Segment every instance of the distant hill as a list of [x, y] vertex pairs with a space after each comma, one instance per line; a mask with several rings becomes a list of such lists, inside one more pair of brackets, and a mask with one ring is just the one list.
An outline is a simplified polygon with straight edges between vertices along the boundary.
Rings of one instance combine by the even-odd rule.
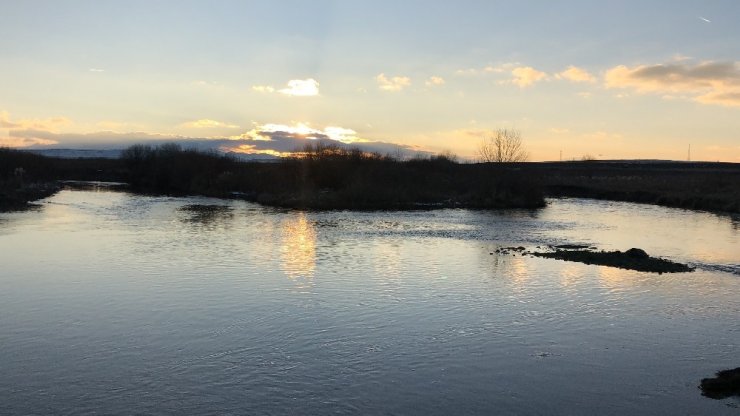
[[[27, 152], [48, 157], [67, 159], [89, 159], [87, 158], [117, 159], [121, 157], [123, 149], [72, 149], [56, 148], [54, 149], [23, 149]], [[227, 155], [241, 161], [273, 162], [281, 159], [277, 156], [262, 154], [249, 154], [232, 152], [228, 152]]]
[[86, 158], [93, 158], [116, 159], [120, 157], [123, 149], [28, 149], [23, 151], [25, 151], [43, 156], [69, 159]]

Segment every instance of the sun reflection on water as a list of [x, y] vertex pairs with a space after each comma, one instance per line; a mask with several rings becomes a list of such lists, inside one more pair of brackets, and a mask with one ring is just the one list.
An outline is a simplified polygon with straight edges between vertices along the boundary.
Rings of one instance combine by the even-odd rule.
[[305, 288], [313, 286], [313, 278], [316, 266], [316, 233], [313, 224], [310, 223], [305, 213], [301, 212], [293, 216], [290, 216], [281, 223], [281, 267], [284, 273], [291, 279], [295, 281], [298, 287]]

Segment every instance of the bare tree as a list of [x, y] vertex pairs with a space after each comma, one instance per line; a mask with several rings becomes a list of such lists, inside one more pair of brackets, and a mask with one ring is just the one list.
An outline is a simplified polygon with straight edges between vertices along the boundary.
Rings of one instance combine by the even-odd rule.
[[524, 148], [521, 135], [518, 130], [501, 128], [497, 130], [490, 136], [484, 138], [478, 150], [478, 156], [482, 162], [525, 162], [528, 158], [528, 153]]

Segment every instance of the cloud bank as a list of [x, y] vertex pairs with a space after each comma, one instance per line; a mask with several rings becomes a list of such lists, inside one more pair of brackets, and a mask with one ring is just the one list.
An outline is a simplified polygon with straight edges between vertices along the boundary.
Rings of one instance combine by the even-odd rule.
[[200, 119], [193, 121], [187, 122], [182, 124], [182, 127], [188, 128], [199, 129], [217, 128], [238, 129], [239, 126], [218, 121], [210, 119]]
[[705, 62], [697, 64], [693, 64], [686, 62], [674, 62], [667, 64], [643, 65], [632, 67], [621, 65], [608, 70], [605, 75], [605, 86], [609, 88], [632, 89], [640, 93], [677, 94], [683, 94], [698, 102], [705, 104], [715, 104], [729, 106], [740, 106], [740, 65], [736, 62]]
[[[45, 128], [67, 119], [31, 120], [23, 120], [11, 121], [7, 114], [0, 112], [0, 127], [8, 129], [8, 137], [0, 137], [0, 146], [37, 149], [51, 149], [56, 148], [101, 150], [126, 148], [134, 144], [144, 144], [155, 145], [167, 143], [176, 143], [184, 147], [207, 151], [212, 150], [250, 155], [290, 156], [294, 152], [300, 151], [308, 144], [318, 143], [351, 148], [358, 148], [364, 151], [395, 155], [401, 157], [428, 156], [433, 154], [419, 147], [380, 141], [372, 141], [361, 138], [355, 130], [338, 126], [327, 126], [323, 128], [317, 128], [301, 123], [293, 125], [273, 124], [257, 124], [250, 130], [238, 135], [215, 137], [200, 137], [142, 132], [125, 132], [102, 131], [87, 133], [62, 133]], [[205, 127], [224, 127], [225, 123], [207, 119], [201, 119], [186, 124], [193, 123]]]

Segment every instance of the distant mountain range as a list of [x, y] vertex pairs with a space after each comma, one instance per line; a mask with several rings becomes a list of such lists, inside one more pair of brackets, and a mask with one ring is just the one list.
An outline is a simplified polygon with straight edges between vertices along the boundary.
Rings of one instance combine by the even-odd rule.
[[[25, 151], [43, 156], [69, 159], [88, 158], [96, 158], [115, 159], [121, 156], [123, 149], [70, 149], [60, 148], [58, 149], [26, 149]], [[247, 161], [260, 161], [269, 162], [281, 159], [277, 156], [262, 154], [248, 154], [232, 152], [226, 154], [237, 159]]]

